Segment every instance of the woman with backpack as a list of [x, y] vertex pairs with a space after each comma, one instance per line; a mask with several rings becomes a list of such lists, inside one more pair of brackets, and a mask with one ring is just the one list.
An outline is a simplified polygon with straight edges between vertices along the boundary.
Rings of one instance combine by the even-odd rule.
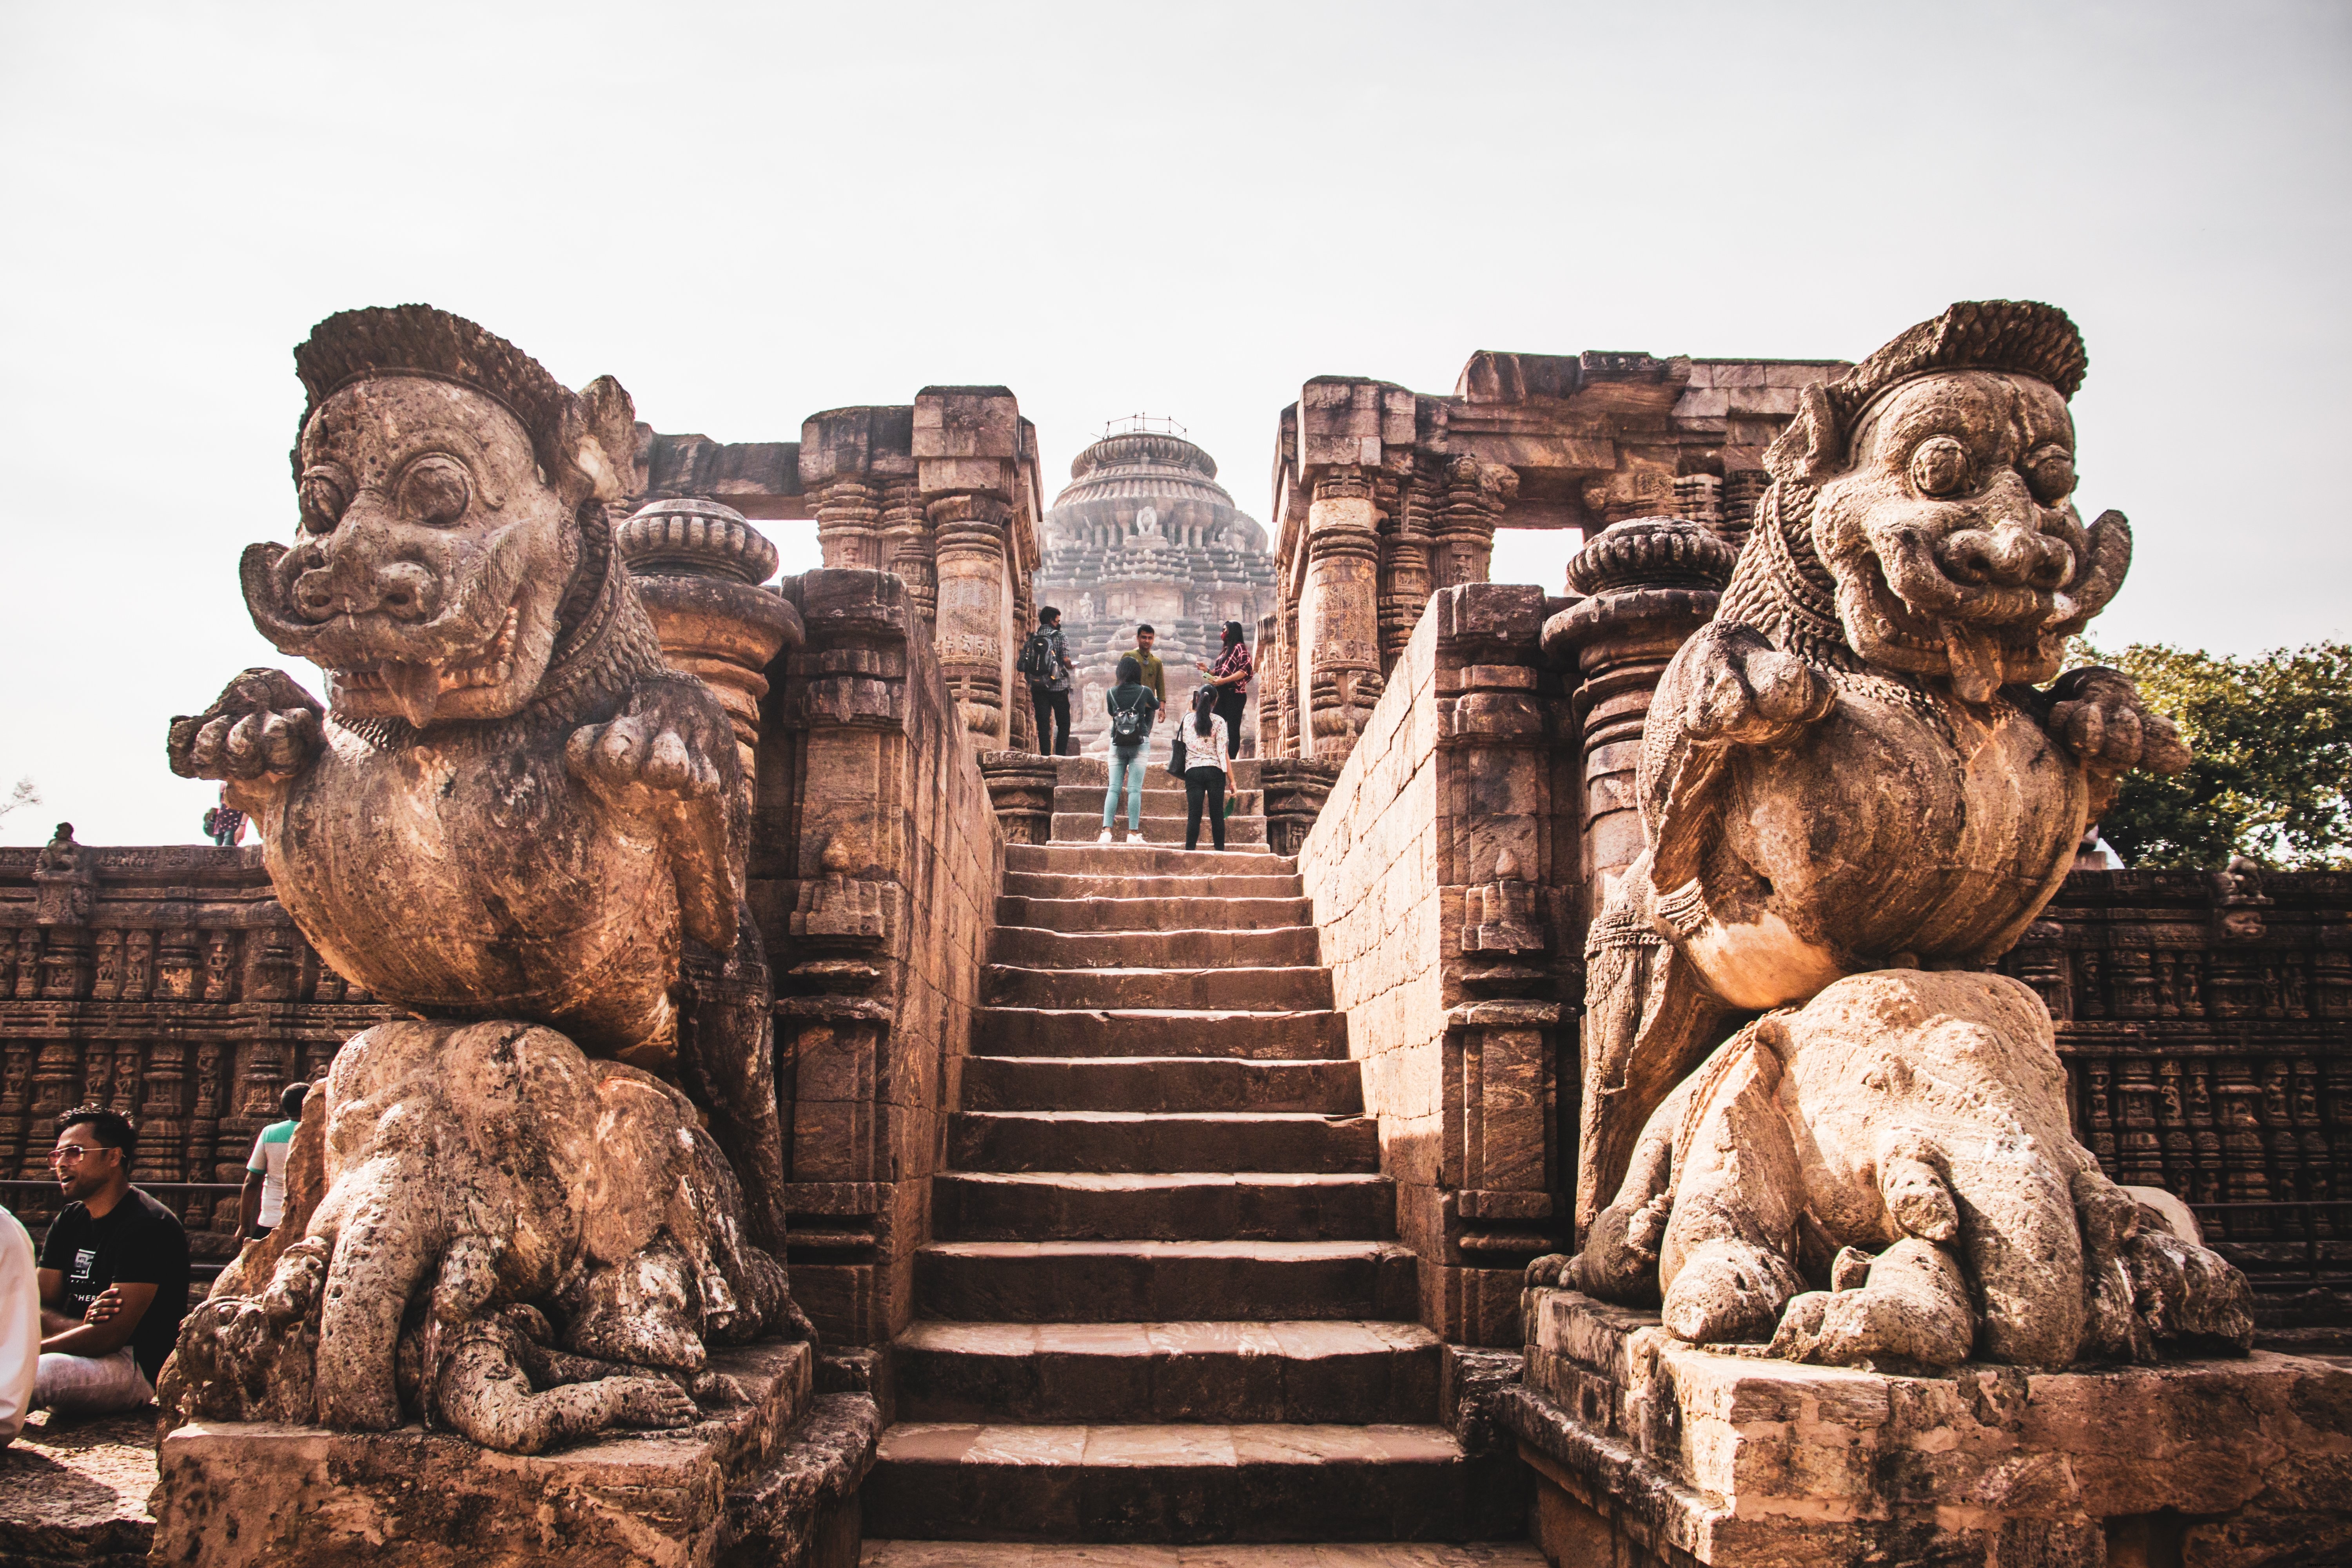
[[1126, 788], [1129, 821], [1128, 842], [1141, 841], [1141, 800], [1148, 763], [1146, 749], [1158, 703], [1157, 696], [1141, 683], [1141, 665], [1132, 655], [1121, 657], [1117, 668], [1117, 684], [1105, 699], [1111, 721], [1108, 789], [1104, 806], [1103, 827], [1097, 843], [1111, 844], [1113, 824], [1122, 786]]
[[1187, 764], [1184, 774], [1187, 805], [1186, 850], [1197, 849], [1204, 805], [1213, 828], [1214, 848], [1222, 853], [1225, 847], [1224, 801], [1230, 774], [1231, 751], [1228, 731], [1218, 721], [1217, 689], [1204, 684], [1193, 692], [1191, 731], [1187, 736]]

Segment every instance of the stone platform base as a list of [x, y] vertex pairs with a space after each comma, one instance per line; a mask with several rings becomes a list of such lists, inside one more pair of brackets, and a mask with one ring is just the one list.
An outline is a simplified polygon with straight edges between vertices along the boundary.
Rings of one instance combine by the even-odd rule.
[[1970, 1364], [1946, 1377], [1902, 1377], [1704, 1351], [1668, 1336], [1654, 1315], [1605, 1306], [1570, 1291], [1528, 1290], [1527, 1381], [1497, 1397], [1496, 1412], [1538, 1477], [1538, 1543], [1555, 1564], [1822, 1568], [1860, 1563], [2048, 1568], [2166, 1563], [2241, 1565], [2352, 1561], [2352, 1373], [2319, 1361], [2260, 1352], [2244, 1359], [2054, 1373]]
[[710, 1362], [753, 1395], [749, 1405], [714, 1409], [698, 1426], [674, 1432], [624, 1434], [541, 1456], [508, 1455], [416, 1427], [373, 1435], [256, 1423], [187, 1425], [163, 1439], [155, 1500], [157, 1562], [204, 1568], [398, 1564], [403, 1568], [495, 1564], [507, 1568], [717, 1568], [758, 1563], [764, 1568], [848, 1568], [859, 1550], [856, 1491], [872, 1460], [880, 1421], [871, 1398], [861, 1394], [814, 1395], [809, 1346], [770, 1343], [719, 1352]]

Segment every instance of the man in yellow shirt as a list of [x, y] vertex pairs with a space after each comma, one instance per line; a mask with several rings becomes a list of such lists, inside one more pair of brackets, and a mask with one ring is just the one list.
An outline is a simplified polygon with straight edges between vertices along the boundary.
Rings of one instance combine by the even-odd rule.
[[1138, 626], [1136, 644], [1129, 656], [1136, 658], [1141, 670], [1141, 684], [1155, 692], [1160, 709], [1164, 710], [1168, 702], [1162, 662], [1152, 651], [1156, 637], [1155, 629], [1147, 623]]

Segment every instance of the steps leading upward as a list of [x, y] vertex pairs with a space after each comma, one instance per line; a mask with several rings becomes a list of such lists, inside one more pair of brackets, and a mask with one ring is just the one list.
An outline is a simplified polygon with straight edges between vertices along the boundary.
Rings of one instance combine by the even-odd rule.
[[[917, 1257], [918, 1321], [894, 1347], [899, 1414], [863, 1492], [871, 1563], [917, 1565], [1027, 1561], [1030, 1549], [923, 1542], [1138, 1542], [1133, 1562], [1176, 1565], [1181, 1542], [1474, 1542], [1524, 1533], [1524, 1500], [1511, 1460], [1469, 1458], [1438, 1420], [1442, 1345], [1417, 1323], [1414, 1256], [1395, 1241], [1394, 1202], [1294, 863], [1265, 852], [1253, 763], [1224, 852], [1181, 850], [1182, 797], [1160, 773], [1146, 797], [1147, 843], [1097, 845], [1106, 771], [1099, 759], [1061, 760], [1055, 830], [1080, 841], [1010, 847], [984, 998], [932, 1199], [934, 1241]], [[1384, 1556], [1377, 1547], [1288, 1546], [1234, 1561], [1485, 1565], [1529, 1561], [1516, 1546]]]

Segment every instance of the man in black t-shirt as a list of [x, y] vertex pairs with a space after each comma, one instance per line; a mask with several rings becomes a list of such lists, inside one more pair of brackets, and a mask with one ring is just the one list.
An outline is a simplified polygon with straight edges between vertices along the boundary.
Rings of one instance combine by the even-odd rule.
[[132, 1408], [153, 1398], [153, 1382], [173, 1348], [186, 1307], [189, 1276], [187, 1241], [183, 1226], [170, 1210], [128, 1184], [137, 1135], [129, 1120], [113, 1111], [95, 1106], [70, 1110], [62, 1118], [51, 1161], [66, 1205], [49, 1229], [38, 1259], [43, 1338], [32, 1403], [37, 1406], [78, 1413], [101, 1413]]

